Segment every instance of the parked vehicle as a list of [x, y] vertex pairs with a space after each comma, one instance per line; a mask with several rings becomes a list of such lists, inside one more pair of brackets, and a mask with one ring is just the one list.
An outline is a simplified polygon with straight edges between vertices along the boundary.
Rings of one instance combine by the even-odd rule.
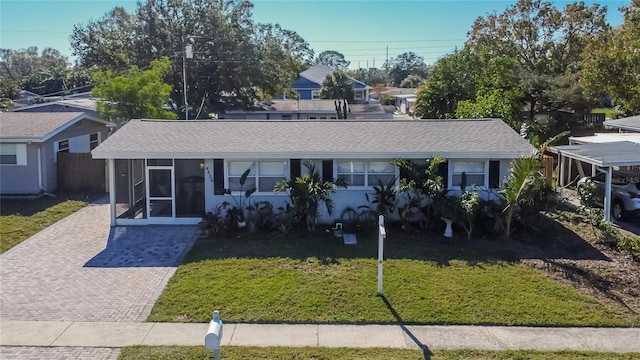
[[[611, 212], [613, 219], [620, 220], [627, 218], [631, 218], [640, 215], [640, 172], [632, 171], [614, 171], [612, 175], [612, 182], [611, 187], [612, 195]], [[596, 184], [597, 192], [597, 199], [602, 207], [604, 203], [605, 179], [606, 173], [601, 173], [593, 177], [584, 177], [579, 180], [577, 184], [578, 187], [583, 186], [586, 181], [590, 180]]]

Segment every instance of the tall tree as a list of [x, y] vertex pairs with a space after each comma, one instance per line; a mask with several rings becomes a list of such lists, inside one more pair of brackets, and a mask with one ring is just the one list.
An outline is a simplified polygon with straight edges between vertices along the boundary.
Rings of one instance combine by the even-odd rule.
[[143, 45], [137, 35], [136, 27], [137, 25], [135, 16], [128, 13], [123, 7], [116, 7], [97, 20], [91, 20], [85, 24], [75, 24], [70, 39], [73, 55], [77, 56], [82, 65], [89, 67], [96, 67], [103, 70], [125, 70], [133, 65], [143, 65], [138, 62], [136, 51]]
[[323, 99], [344, 99], [351, 103], [354, 99], [353, 82], [344, 71], [336, 70], [325, 78], [323, 82], [320, 97]]
[[349, 65], [350, 65], [350, 61], [346, 60], [343, 54], [339, 52], [331, 50], [322, 51], [318, 56], [315, 61], [316, 64], [323, 64], [328, 66], [336, 70], [341, 70], [346, 71]]
[[598, 96], [611, 95], [615, 103], [621, 105], [628, 114], [640, 114], [640, 59], [640, 13], [640, 0], [632, 0], [630, 5], [621, 9], [624, 14], [624, 23], [619, 27], [602, 34], [585, 48], [583, 55], [584, 59], [581, 83], [586, 87], [589, 93]]
[[110, 70], [98, 72], [94, 75], [95, 86], [92, 91], [93, 95], [100, 99], [97, 106], [97, 111], [102, 118], [115, 122], [119, 126], [134, 118], [176, 119], [175, 113], [163, 109], [168, 100], [171, 90], [171, 86], [163, 82], [163, 77], [171, 70], [171, 61], [165, 57], [159, 60], [152, 60], [150, 70], [142, 70], [134, 65], [123, 75], [117, 75]]
[[389, 69], [389, 75], [391, 79], [392, 85], [397, 87], [401, 85], [402, 81], [410, 75], [415, 75], [422, 78], [426, 77], [427, 67], [423, 57], [419, 56], [413, 52], [406, 52], [397, 56], [384, 65], [383, 68]]
[[294, 95], [291, 85], [301, 71], [303, 71], [304, 63], [310, 61], [313, 57], [313, 51], [308, 47], [308, 43], [295, 32], [293, 31], [281, 28], [280, 25], [265, 24], [261, 24], [256, 27], [256, 43], [259, 53], [260, 80], [258, 86], [261, 92], [261, 97], [265, 98], [270, 97], [280, 96], [284, 94], [290, 97]]
[[538, 0], [519, 0], [516, 4], [509, 7], [501, 14], [492, 14], [476, 19], [469, 33], [465, 46], [474, 51], [482, 51], [494, 56], [507, 56], [516, 58], [522, 69], [523, 86], [530, 105], [530, 118], [532, 119], [536, 106], [545, 103], [545, 96], [550, 96], [536, 86], [529, 86], [525, 84], [538, 84], [546, 77], [554, 78], [573, 75], [577, 70], [585, 45], [598, 34], [609, 28], [605, 20], [606, 8], [595, 4], [589, 7], [582, 2], [567, 4], [563, 10], [559, 10], [550, 2]]
[[519, 69], [515, 58], [505, 56], [497, 57], [490, 57], [480, 56], [479, 61], [483, 65], [477, 68], [478, 72], [476, 78], [477, 90], [473, 99], [460, 101], [455, 111], [457, 118], [500, 118], [515, 129], [520, 130], [520, 110], [523, 104], [524, 94], [520, 86]]
[[[174, 88], [170, 96], [178, 106], [184, 106], [182, 57], [186, 41], [192, 42], [195, 58], [186, 62], [188, 104], [203, 104], [205, 113], [222, 110], [232, 107], [248, 107], [259, 95], [272, 96], [283, 93], [285, 80], [299, 74], [299, 64], [310, 59], [308, 44], [294, 32], [282, 29], [278, 26], [256, 25], [251, 16], [252, 3], [245, 0], [145, 0], [139, 3], [135, 13], [130, 14], [121, 9], [116, 9], [98, 20], [76, 26], [71, 37], [74, 52], [83, 66], [123, 71], [132, 64], [141, 68], [147, 67], [152, 60], [167, 55], [174, 65], [165, 80]], [[274, 74], [284, 81], [274, 81]], [[280, 69], [271, 69], [276, 62]]]
[[16, 50], [10, 49], [0, 49], [0, 78], [14, 81], [22, 88], [42, 95], [61, 91], [67, 88], [65, 81], [69, 72], [68, 63], [67, 58], [61, 54], [58, 50], [50, 48], [46, 48], [40, 53], [37, 47], [28, 47], [30, 48]]
[[438, 60], [433, 69], [429, 80], [421, 84], [418, 89], [414, 113], [417, 117], [424, 118], [454, 118], [457, 105], [459, 101], [473, 99], [477, 90], [477, 78], [479, 74], [480, 64], [480, 58], [477, 54], [466, 49], [448, 55]]

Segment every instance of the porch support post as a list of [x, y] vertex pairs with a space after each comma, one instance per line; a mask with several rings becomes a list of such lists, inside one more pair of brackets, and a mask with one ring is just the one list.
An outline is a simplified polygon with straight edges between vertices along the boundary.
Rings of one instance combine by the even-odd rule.
[[115, 163], [114, 159], [108, 159], [109, 183], [110, 212], [111, 222], [111, 226], [116, 226], [116, 194], [115, 167]]
[[564, 162], [565, 164], [565, 158], [563, 157], [561, 152], [559, 152], [560, 171], [559, 172], [559, 182], [561, 190], [564, 188], [565, 184], [565, 176], [564, 171], [565, 167]]
[[611, 194], [612, 172], [612, 168], [613, 167], [609, 166], [606, 171], [605, 186], [604, 209], [604, 222], [610, 222], [611, 203]]

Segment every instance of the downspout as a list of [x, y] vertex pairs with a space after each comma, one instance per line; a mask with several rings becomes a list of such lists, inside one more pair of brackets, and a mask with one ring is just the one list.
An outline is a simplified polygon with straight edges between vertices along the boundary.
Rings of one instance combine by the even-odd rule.
[[46, 190], [43, 185], [42, 169], [42, 165], [41, 148], [39, 145], [37, 148], [37, 158], [38, 178], [38, 184], [41, 191], [42, 193]]
[[109, 186], [110, 211], [110, 223], [111, 227], [116, 225], [116, 191], [115, 176], [116, 178], [115, 171], [115, 163], [114, 159], [108, 159], [107, 162], [108, 166]]

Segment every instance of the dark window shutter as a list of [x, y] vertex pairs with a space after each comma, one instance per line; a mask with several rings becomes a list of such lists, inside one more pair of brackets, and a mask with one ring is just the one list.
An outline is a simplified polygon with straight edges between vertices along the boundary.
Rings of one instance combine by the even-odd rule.
[[333, 179], [333, 160], [323, 160], [322, 163], [322, 177], [323, 181], [328, 181]]
[[442, 177], [444, 188], [448, 188], [448, 161], [443, 161], [438, 165], [437, 174]]
[[299, 159], [290, 159], [290, 179], [294, 179], [300, 176], [301, 174], [301, 160]]
[[489, 188], [496, 189], [494, 188], [499, 188], [500, 184], [500, 161], [494, 160], [489, 162]]
[[408, 173], [404, 168], [400, 167], [399, 170], [399, 179], [406, 179], [408, 175]]
[[214, 175], [214, 195], [225, 195], [224, 182], [224, 163], [223, 159], [213, 159], [214, 164], [213, 167]]

